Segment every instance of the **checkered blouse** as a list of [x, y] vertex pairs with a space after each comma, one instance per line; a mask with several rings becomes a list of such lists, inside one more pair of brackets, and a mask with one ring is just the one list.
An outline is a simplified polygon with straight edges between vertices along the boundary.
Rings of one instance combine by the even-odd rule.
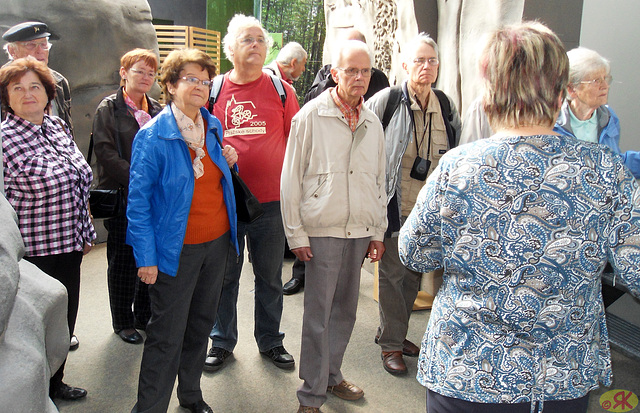
[[93, 240], [96, 235], [87, 208], [90, 184], [92, 180], [92, 171], [72, 139], [70, 134], [59, 118], [45, 115], [43, 125], [36, 125], [10, 113], [2, 124], [2, 134], [4, 181], [6, 197], [17, 213], [20, 229], [26, 248], [26, 256], [44, 256], [78, 251], [82, 251], [84, 243]]

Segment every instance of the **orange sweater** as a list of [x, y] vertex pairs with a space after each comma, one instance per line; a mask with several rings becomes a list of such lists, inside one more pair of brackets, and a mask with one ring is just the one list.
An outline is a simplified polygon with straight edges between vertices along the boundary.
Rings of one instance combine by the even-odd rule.
[[[205, 145], [204, 149], [207, 155], [201, 159], [204, 167], [204, 175], [195, 181], [194, 189], [184, 242], [186, 244], [197, 244], [211, 241], [218, 238], [230, 229], [230, 226], [227, 212], [223, 197], [223, 190], [221, 180], [223, 175], [219, 168], [214, 164], [209, 155]], [[192, 161], [195, 157], [195, 152], [190, 149], [190, 153]]]

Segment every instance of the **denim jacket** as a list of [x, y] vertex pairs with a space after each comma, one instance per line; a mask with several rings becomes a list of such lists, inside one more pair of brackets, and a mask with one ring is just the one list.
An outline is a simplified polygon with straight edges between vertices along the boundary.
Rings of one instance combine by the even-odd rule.
[[[194, 177], [191, 157], [169, 106], [167, 107], [137, 133], [133, 143], [131, 162], [127, 212], [128, 226], [126, 242], [133, 247], [137, 266], [158, 266], [158, 270], [171, 276], [176, 276], [194, 190]], [[214, 129], [219, 135], [222, 128], [218, 119], [211, 115], [204, 109], [200, 109], [203, 117], [207, 124], [206, 143], [208, 154], [222, 172], [223, 195], [228, 214], [231, 232], [230, 240], [238, 253], [236, 207], [230, 171], [215, 134]]]

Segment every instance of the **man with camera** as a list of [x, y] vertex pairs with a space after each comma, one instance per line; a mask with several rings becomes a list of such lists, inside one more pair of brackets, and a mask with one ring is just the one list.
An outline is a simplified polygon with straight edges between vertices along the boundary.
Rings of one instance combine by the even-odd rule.
[[386, 252], [380, 261], [379, 272], [379, 301], [380, 323], [375, 340], [382, 348], [383, 368], [393, 375], [406, 374], [407, 370], [403, 355], [416, 357], [420, 350], [415, 344], [406, 339], [409, 320], [420, 285], [422, 274], [410, 270], [403, 266], [398, 257], [398, 231], [413, 208], [416, 198], [428, 175], [437, 165], [442, 155], [455, 146], [460, 135], [461, 123], [460, 118], [452, 100], [442, 92], [431, 87], [437, 79], [439, 64], [437, 43], [427, 35], [422, 33], [405, 45], [402, 66], [408, 75], [408, 80], [397, 86], [380, 91], [365, 103], [381, 120], [384, 128], [387, 161], [386, 184], [388, 199], [387, 211], [388, 228], [385, 234], [384, 244]]

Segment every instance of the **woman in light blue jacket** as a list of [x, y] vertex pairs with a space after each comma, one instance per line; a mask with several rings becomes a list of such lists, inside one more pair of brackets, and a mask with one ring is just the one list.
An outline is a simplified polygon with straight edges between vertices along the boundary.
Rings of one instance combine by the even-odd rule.
[[177, 395], [181, 406], [193, 412], [204, 413], [213, 411], [203, 400], [200, 388], [200, 378], [204, 363], [208, 337], [215, 320], [228, 254], [237, 254], [236, 228], [237, 220], [230, 170], [237, 160], [237, 154], [231, 146], [222, 147], [219, 138], [222, 129], [219, 121], [203, 109], [216, 68], [211, 58], [199, 50], [186, 49], [172, 51], [166, 58], [161, 71], [161, 83], [169, 103], [160, 114], [139, 131], [133, 142], [127, 214], [128, 222], [127, 243], [133, 247], [140, 279], [149, 285], [152, 315], [146, 330], [147, 334], [139, 377], [138, 400], [132, 412], [166, 412], [177, 375], [178, 379]]
[[621, 156], [635, 178], [640, 178], [640, 151], [631, 151], [621, 152], [619, 145], [620, 137], [620, 126], [618, 118], [614, 112], [607, 104], [610, 85], [612, 81], [609, 61], [594, 51], [580, 46], [567, 52], [570, 65], [568, 95], [562, 107], [554, 129], [557, 132], [574, 137], [581, 140], [605, 145]]

